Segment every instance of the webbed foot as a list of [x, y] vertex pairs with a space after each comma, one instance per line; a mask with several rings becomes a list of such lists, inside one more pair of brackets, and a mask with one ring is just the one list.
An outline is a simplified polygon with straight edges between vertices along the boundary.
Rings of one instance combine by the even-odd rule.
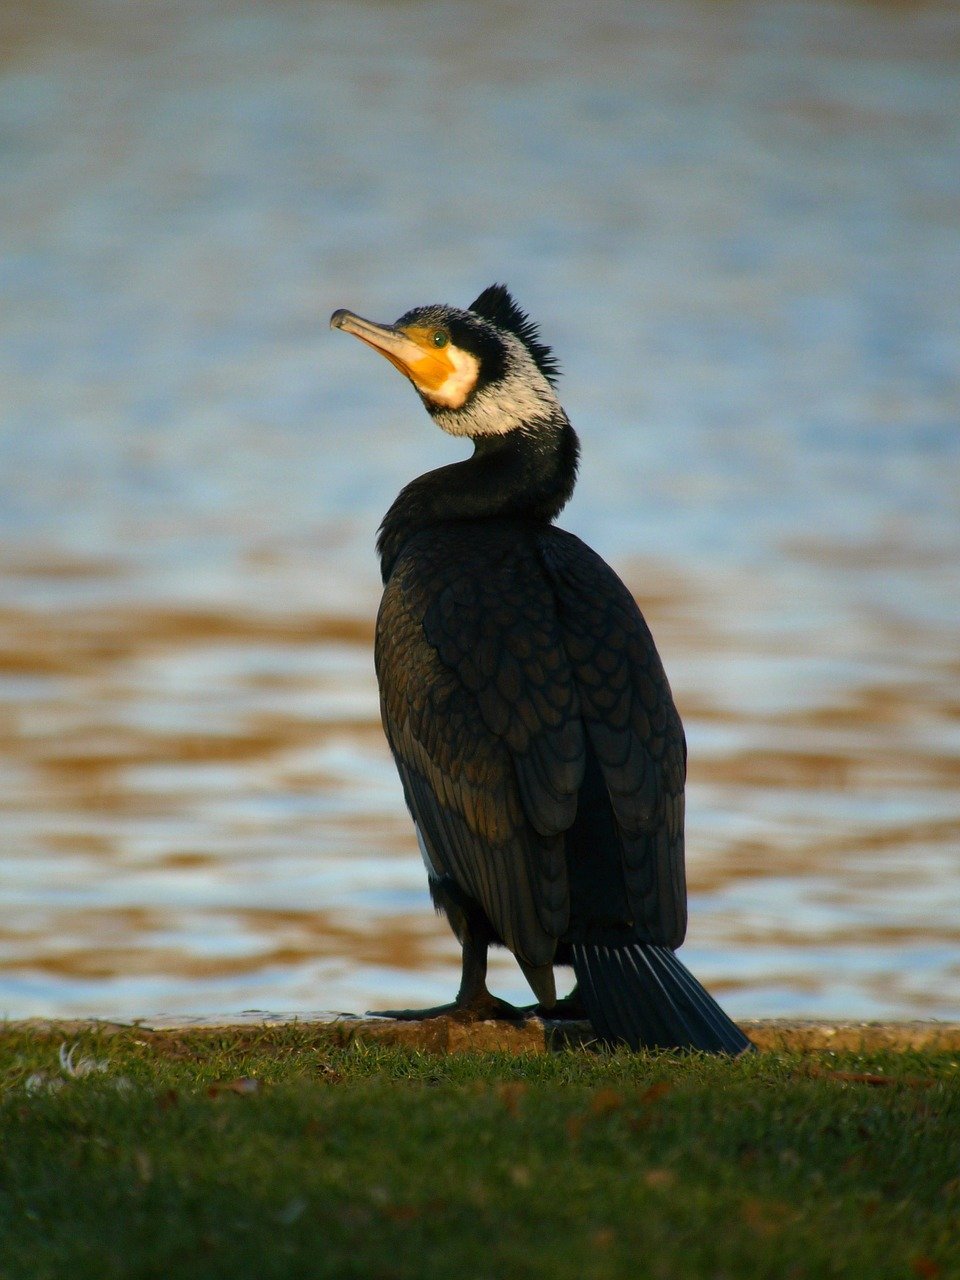
[[568, 996], [555, 1002], [552, 1006], [537, 1005], [530, 1011], [540, 1018], [552, 1021], [563, 1021], [568, 1020], [579, 1021], [586, 1020], [588, 1015], [576, 987]]
[[466, 1002], [456, 1001], [452, 1003], [428, 1009], [386, 1010], [368, 1011], [369, 1015], [407, 1021], [418, 1021], [441, 1017], [448, 1017], [461, 1022], [500, 1020], [515, 1022], [525, 1021], [534, 1010], [527, 1008], [519, 1008], [485, 991]]

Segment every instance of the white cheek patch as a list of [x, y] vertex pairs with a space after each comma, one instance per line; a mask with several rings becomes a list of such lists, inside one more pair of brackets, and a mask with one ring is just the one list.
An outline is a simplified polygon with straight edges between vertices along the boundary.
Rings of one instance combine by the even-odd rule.
[[444, 353], [451, 366], [451, 371], [439, 385], [426, 386], [416, 383], [419, 389], [434, 403], [446, 408], [457, 409], [461, 407], [475, 387], [479, 372], [479, 361], [474, 355], [450, 344]]
[[504, 435], [527, 424], [536, 422], [562, 411], [554, 393], [544, 378], [530, 375], [528, 371], [511, 372], [497, 384], [484, 387], [462, 412], [445, 412], [441, 409], [434, 413], [435, 422], [448, 434], [469, 437]]

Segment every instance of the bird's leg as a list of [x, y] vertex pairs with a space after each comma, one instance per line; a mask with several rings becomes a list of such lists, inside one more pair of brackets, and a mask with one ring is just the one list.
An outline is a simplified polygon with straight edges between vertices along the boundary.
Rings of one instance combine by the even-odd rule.
[[464, 935], [462, 953], [462, 969], [461, 984], [453, 1009], [453, 1016], [466, 1021], [493, 1019], [521, 1021], [527, 1016], [526, 1012], [489, 993], [486, 984], [488, 941], [469, 928]]
[[486, 981], [488, 940], [480, 931], [465, 925], [462, 935], [462, 972], [460, 988], [455, 1001], [446, 1005], [420, 1010], [401, 1010], [373, 1011], [376, 1015], [402, 1020], [422, 1020], [445, 1016], [467, 1022], [495, 1019], [521, 1021], [530, 1015], [528, 1010], [518, 1008], [494, 996], [487, 990]]

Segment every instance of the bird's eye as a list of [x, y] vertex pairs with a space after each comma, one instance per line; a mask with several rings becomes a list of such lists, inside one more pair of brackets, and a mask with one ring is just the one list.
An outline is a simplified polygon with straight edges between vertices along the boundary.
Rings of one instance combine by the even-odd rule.
[[433, 345], [437, 348], [441, 348], [447, 345], [448, 341], [449, 341], [448, 336], [443, 330], [436, 330], [433, 334], [432, 339]]

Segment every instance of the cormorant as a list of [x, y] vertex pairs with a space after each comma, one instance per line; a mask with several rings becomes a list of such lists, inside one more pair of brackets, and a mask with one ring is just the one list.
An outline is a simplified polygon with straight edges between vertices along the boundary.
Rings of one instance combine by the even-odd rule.
[[[684, 799], [686, 748], [682, 725], [650, 631], [629, 591], [605, 562], [578, 538], [552, 524], [574, 488], [580, 443], [555, 393], [558, 362], [503, 284], [489, 287], [465, 310], [439, 305], [416, 307], [392, 325], [378, 325], [342, 308], [333, 313], [330, 326], [353, 334], [385, 356], [411, 381], [438, 427], [474, 442], [471, 458], [427, 473], [405, 486], [382, 521], [377, 544], [385, 587], [377, 622], [375, 653], [383, 724], [415, 824], [434, 904], [445, 913], [462, 946], [462, 981], [455, 1003], [430, 1011], [393, 1011], [391, 1016], [523, 1017], [486, 989], [487, 946], [502, 943], [515, 955], [544, 1012], [586, 1013], [600, 1039], [633, 1047], [683, 1047], [737, 1055], [752, 1046], [674, 953], [685, 936]], [[553, 965], [572, 964], [578, 987], [557, 1005]]]

